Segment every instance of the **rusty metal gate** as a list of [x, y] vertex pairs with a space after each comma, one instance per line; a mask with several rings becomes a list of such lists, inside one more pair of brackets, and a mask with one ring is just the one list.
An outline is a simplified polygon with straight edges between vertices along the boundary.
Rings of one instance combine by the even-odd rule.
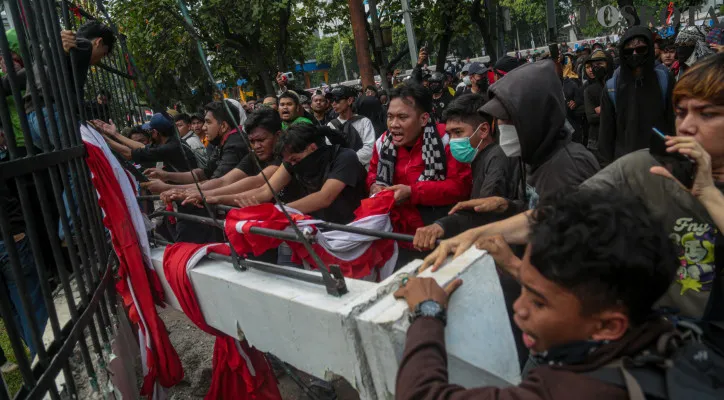
[[[0, 90], [0, 121], [4, 138], [0, 168], [0, 240], [0, 316], [0, 346], [7, 362], [0, 386], [0, 399], [77, 398], [86, 389], [103, 395], [105, 389], [98, 386], [109, 373], [106, 367], [117, 312], [113, 276], [115, 258], [84, 157], [85, 152], [79, 129], [80, 123], [89, 119], [113, 119], [120, 128], [141, 123], [148, 107], [139, 103], [135, 85], [141, 85], [125, 47], [125, 40], [110, 23], [103, 1], [9, 0], [4, 2], [5, 29], [0, 30], [0, 52], [3, 68]], [[62, 29], [77, 30], [82, 24], [95, 20], [107, 22], [117, 37], [113, 51], [99, 63], [86, 69], [79, 67], [77, 50], [64, 51], [60, 33]], [[82, 88], [77, 77], [87, 73], [86, 84]]]

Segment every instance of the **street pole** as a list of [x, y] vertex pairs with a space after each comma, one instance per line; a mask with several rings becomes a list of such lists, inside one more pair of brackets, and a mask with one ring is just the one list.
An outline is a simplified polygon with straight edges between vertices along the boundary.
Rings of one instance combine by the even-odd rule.
[[411, 65], [414, 67], [417, 63], [417, 50], [416, 39], [409, 6], [408, 0], [401, 0], [401, 4], [404, 22], [405, 24], [411, 61]]
[[374, 85], [374, 76], [369, 49], [369, 43], [365, 26], [365, 15], [361, 0], [348, 0], [348, 4], [350, 12], [350, 19], [354, 36], [354, 41], [359, 69], [361, 83], [363, 87], [370, 85]]
[[345, 58], [343, 49], [343, 45], [342, 40], [340, 35], [338, 34], [339, 43], [341, 59], [342, 59], [343, 70], [344, 70], [345, 81], [349, 81], [348, 75]]
[[378, 0], [368, 0], [369, 11], [371, 16], [373, 37], [375, 46], [375, 58], [379, 66], [380, 77], [382, 86], [384, 90], [389, 90], [389, 84], [387, 80], [387, 60], [385, 46], [383, 41], [379, 18], [377, 11], [376, 2]]

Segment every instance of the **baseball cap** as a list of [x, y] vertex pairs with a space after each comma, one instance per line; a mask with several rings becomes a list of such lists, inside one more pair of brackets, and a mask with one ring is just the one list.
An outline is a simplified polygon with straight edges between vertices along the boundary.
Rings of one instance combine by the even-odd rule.
[[149, 122], [142, 125], [142, 129], [147, 130], [154, 129], [167, 136], [172, 135], [174, 128], [174, 124], [160, 113], [155, 113]]
[[356, 97], [356, 94], [354, 93], [354, 89], [343, 86], [336, 87], [326, 94], [326, 97], [330, 100], [337, 100], [345, 99], [351, 97]]
[[481, 64], [477, 62], [473, 62], [472, 64], [471, 62], [469, 69], [469, 73], [470, 75], [477, 74], [483, 74], [487, 73], [487, 68], [486, 68]]

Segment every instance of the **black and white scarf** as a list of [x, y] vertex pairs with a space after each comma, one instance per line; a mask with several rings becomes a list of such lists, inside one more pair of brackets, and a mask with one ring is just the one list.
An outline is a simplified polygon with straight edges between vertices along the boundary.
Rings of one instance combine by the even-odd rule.
[[[429, 181], [433, 180], [440, 181], [446, 179], [446, 159], [444, 145], [433, 123], [429, 123], [424, 127], [423, 138], [422, 155], [425, 166], [425, 169], [418, 179], [418, 181]], [[392, 142], [392, 135], [388, 132], [381, 145], [379, 161], [377, 169], [377, 175], [376, 184], [383, 186], [393, 186], [393, 181], [397, 152], [396, 148]]]

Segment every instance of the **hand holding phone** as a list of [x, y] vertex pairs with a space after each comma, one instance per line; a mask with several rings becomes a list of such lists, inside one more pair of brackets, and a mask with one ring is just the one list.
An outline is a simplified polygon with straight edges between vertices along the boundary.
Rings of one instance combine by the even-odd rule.
[[[699, 171], [699, 158], [703, 157], [702, 152], [708, 156], [698, 143], [692, 137], [670, 137], [665, 135], [655, 127], [652, 129], [656, 137], [662, 140], [653, 140], [649, 149], [650, 154], [661, 164], [661, 167], [652, 167], [651, 172], [677, 181], [688, 190], [692, 190], [695, 180], [699, 181], [698, 172], [705, 172], [706, 167]], [[710, 157], [708, 167], [709, 180], [713, 182], [711, 175]], [[705, 160], [701, 159], [702, 164], [706, 164]]]

